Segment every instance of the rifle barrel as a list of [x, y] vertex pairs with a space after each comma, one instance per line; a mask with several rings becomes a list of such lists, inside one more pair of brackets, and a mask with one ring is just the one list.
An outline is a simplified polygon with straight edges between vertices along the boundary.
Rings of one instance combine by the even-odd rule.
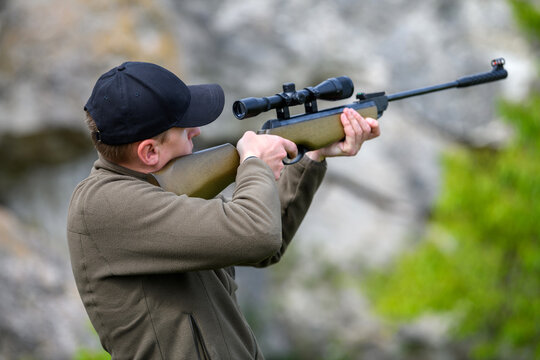
[[504, 58], [498, 58], [491, 61], [492, 70], [489, 72], [480, 73], [460, 78], [455, 81], [429, 87], [392, 94], [387, 96], [388, 101], [398, 100], [410, 97], [434, 92], [452, 88], [459, 88], [477, 85], [499, 80], [506, 78], [508, 74], [504, 67], [505, 62]]
[[400, 100], [406, 98], [425, 94], [439, 91], [451, 88], [458, 87], [458, 81], [454, 81], [452, 82], [446, 83], [423, 88], [411, 90], [397, 93], [388, 95], [387, 98], [389, 102], [391, 101]]

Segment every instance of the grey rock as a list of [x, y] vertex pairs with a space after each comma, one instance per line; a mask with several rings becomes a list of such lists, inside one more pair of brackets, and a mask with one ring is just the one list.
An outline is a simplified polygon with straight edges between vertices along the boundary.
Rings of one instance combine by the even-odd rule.
[[0, 359], [11, 359], [27, 357], [36, 357], [42, 359], [70, 359], [77, 349], [84, 346], [92, 348], [97, 347], [97, 340], [92, 333], [86, 316], [64, 257], [57, 257], [48, 247], [43, 245], [40, 234], [27, 228], [6, 209], [0, 207], [0, 289], [0, 334]]
[[[82, 108], [98, 76], [124, 60], [156, 61], [180, 75], [187, 83], [218, 82], [226, 89], [226, 109], [218, 120], [204, 129], [200, 144], [209, 145], [238, 139], [243, 131], [257, 129], [272, 113], [241, 122], [233, 119], [230, 109], [234, 100], [249, 96], [266, 96], [281, 91], [281, 83], [294, 81], [298, 88], [314, 85], [329, 77], [346, 75], [352, 78], [357, 90], [394, 92], [450, 81], [467, 74], [488, 71], [491, 58], [505, 56], [510, 76], [506, 81], [469, 89], [455, 90], [391, 104], [381, 120], [382, 137], [365, 145], [355, 159], [330, 159], [328, 175], [284, 263], [269, 271], [239, 271], [240, 297], [243, 307], [259, 309], [262, 325], [257, 330], [267, 354], [279, 354], [298, 344], [310, 344], [314, 355], [343, 352], [367, 359], [399, 358], [400, 346], [414, 337], [434, 348], [448, 345], [444, 327], [431, 339], [432, 332], [417, 324], [392, 335], [359, 288], [335, 285], [325, 275], [360, 277], [372, 269], [383, 267], [420, 239], [440, 187], [439, 155], [450, 146], [502, 147], [512, 133], [500, 122], [493, 110], [497, 98], [521, 99], [528, 91], [534, 71], [534, 57], [516, 28], [506, 1], [341, 0], [330, 2], [308, 0], [288, 1], [232, 0], [110, 2], [106, 1], [0, 0], [0, 133], [24, 136], [51, 127], [68, 127], [84, 131]], [[72, 281], [64, 233], [67, 203], [74, 185], [87, 174], [93, 154], [65, 166], [37, 164], [18, 185], [10, 185], [0, 216], [0, 350], [0, 358], [23, 354], [44, 359], [63, 359], [80, 346], [98, 347], [95, 337], [89, 333], [87, 319]], [[341, 350], [328, 345], [332, 339], [340, 339]], [[320, 109], [348, 102], [319, 103]], [[274, 296], [259, 296], [271, 291]]]

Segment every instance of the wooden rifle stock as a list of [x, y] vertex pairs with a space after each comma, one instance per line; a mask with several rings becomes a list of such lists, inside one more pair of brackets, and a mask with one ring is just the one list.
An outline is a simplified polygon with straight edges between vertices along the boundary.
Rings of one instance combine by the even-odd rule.
[[230, 144], [225, 144], [200, 151], [171, 160], [166, 166], [159, 171], [151, 174], [159, 186], [165, 190], [180, 195], [184, 194], [189, 196], [207, 199], [211, 199], [233, 182], [235, 181], [236, 171], [239, 165], [239, 156], [234, 146]]
[[[171, 160], [166, 166], [159, 171], [151, 174], [156, 184], [165, 190], [180, 195], [184, 194], [189, 196], [210, 199], [214, 197], [236, 180], [236, 171], [239, 165], [239, 156], [234, 146], [230, 144], [224, 144], [215, 147], [203, 150]], [[318, 149], [340, 140], [344, 137], [344, 132], [341, 124], [340, 115], [343, 110], [344, 106], [313, 114], [316, 118], [287, 125], [258, 131], [259, 134], [270, 134], [277, 135], [292, 141], [308, 150]], [[363, 109], [357, 109], [363, 117], [377, 117], [377, 109], [374, 105]], [[355, 103], [347, 106], [354, 108]]]

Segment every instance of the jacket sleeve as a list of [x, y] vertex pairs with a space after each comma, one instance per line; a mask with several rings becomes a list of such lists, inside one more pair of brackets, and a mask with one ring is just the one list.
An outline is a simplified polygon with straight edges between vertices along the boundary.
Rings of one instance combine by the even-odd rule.
[[310, 206], [313, 198], [323, 179], [327, 168], [326, 161], [318, 162], [312, 160], [305, 156], [296, 165], [286, 166], [284, 171], [278, 182], [279, 193], [281, 209], [282, 233], [282, 241], [279, 250], [271, 256], [264, 260], [251, 266], [261, 267], [265, 267], [273, 264], [279, 261], [293, 238]]
[[72, 199], [70, 215], [68, 230], [71, 239], [79, 239], [83, 251], [99, 254], [100, 262], [105, 263], [107, 268], [104, 273], [114, 275], [130, 275], [179, 272], [195, 270], [220, 268], [248, 263], [256, 263], [276, 253], [282, 245], [281, 230], [280, 201], [277, 186], [272, 173], [264, 162], [254, 158], [245, 161], [238, 169], [236, 181], [237, 185], [231, 202], [224, 202], [220, 199], [206, 200], [176, 195], [140, 180], [125, 176], [101, 176], [91, 184], [76, 190]]

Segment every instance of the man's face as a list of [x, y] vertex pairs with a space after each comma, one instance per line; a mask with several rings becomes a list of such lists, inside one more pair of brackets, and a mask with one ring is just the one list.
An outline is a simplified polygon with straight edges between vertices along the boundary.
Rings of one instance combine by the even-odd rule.
[[191, 128], [182, 128], [174, 127], [169, 130], [165, 140], [160, 147], [160, 167], [162, 167], [171, 160], [178, 157], [191, 154], [193, 150], [193, 143], [192, 139], [200, 134], [201, 132], [199, 127]]

